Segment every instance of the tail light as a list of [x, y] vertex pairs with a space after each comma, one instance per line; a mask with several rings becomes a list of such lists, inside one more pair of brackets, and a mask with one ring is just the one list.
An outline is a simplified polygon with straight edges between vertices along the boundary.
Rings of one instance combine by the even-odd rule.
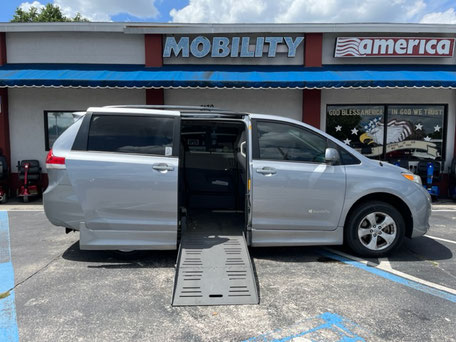
[[65, 162], [65, 157], [62, 157], [56, 156], [53, 154], [53, 150], [51, 149], [48, 154], [46, 158], [46, 168], [49, 169], [66, 169]]

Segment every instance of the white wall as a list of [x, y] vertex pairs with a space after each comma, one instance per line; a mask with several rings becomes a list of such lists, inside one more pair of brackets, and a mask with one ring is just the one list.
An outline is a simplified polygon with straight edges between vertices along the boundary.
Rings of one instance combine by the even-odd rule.
[[170, 89], [165, 91], [165, 104], [172, 105], [193, 105], [197, 106], [204, 105], [212, 105], [215, 107], [230, 110], [279, 115], [302, 121], [302, 90], [286, 90], [224, 89]]
[[91, 106], [96, 106], [122, 104], [145, 104], [145, 90], [75, 89], [46, 89], [24, 88], [22, 89], [9, 89], [8, 93], [9, 109], [10, 134], [12, 166], [14, 168], [18, 160], [31, 159], [38, 159], [44, 171], [46, 157], [45, 144], [44, 110], [84, 110]]
[[145, 58], [144, 35], [129, 35], [121, 33], [71, 32], [23, 32], [19, 33], [7, 33], [6, 38], [8, 63], [90, 63], [113, 64], [145, 64]]
[[325, 131], [326, 123], [326, 105], [337, 104], [448, 104], [448, 117], [446, 131], [446, 157], [445, 172], [450, 165], [454, 152], [455, 131], [456, 119], [456, 90], [426, 89], [380, 89], [352, 90], [347, 89], [345, 90], [322, 90], [321, 111], [321, 129]]

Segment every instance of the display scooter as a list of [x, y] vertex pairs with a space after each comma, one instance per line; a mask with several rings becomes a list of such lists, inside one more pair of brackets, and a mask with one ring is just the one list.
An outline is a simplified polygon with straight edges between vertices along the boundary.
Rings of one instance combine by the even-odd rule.
[[23, 202], [25, 203], [29, 202], [30, 198], [35, 197], [35, 198], [41, 196], [41, 169], [40, 164], [38, 160], [25, 160], [18, 162], [17, 166], [19, 175], [19, 187], [17, 193], [18, 198], [22, 198]]

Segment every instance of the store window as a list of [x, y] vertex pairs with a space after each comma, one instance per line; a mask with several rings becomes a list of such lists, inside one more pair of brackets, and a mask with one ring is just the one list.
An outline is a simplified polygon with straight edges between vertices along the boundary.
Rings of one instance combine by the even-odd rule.
[[345, 143], [368, 157], [385, 160], [419, 160], [426, 159], [441, 160], [444, 153], [444, 138], [446, 111], [446, 105], [327, 105], [326, 131]]
[[445, 105], [389, 105], [388, 110], [387, 139], [386, 152], [386, 159], [441, 159], [443, 152], [443, 135], [445, 112]]
[[350, 105], [336, 106], [327, 106], [326, 132], [367, 156], [374, 158], [381, 158], [383, 154], [384, 116], [385, 110], [384, 106], [372, 105], [358, 105], [354, 106]]
[[57, 138], [81, 116], [74, 113], [77, 111], [44, 111], [45, 131], [45, 146], [47, 151], [51, 148]]

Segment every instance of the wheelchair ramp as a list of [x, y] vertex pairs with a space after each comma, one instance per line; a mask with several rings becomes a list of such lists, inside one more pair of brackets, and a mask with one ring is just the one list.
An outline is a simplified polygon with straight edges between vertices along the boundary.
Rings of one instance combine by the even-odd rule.
[[238, 233], [230, 229], [225, 233], [218, 230], [217, 234], [191, 231], [184, 231], [179, 252], [173, 298], [173, 306], [209, 305], [259, 304], [259, 299], [253, 269], [245, 238], [239, 229]]

